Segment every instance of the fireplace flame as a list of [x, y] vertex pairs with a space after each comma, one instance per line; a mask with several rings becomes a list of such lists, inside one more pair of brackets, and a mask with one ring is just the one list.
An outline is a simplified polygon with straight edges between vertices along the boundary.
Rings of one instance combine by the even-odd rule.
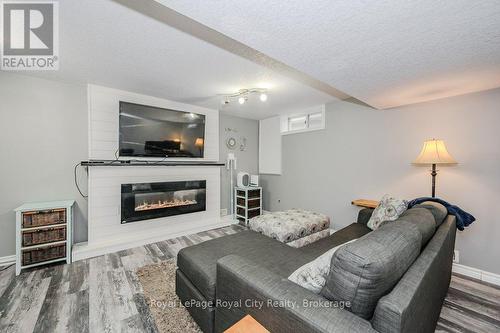
[[140, 204], [135, 207], [135, 211], [143, 211], [156, 209], [169, 208], [197, 204], [197, 200], [185, 200], [175, 199], [170, 201], [166, 200], [164, 201], [158, 200], [158, 202], [153, 203], [148, 202], [144, 202]]

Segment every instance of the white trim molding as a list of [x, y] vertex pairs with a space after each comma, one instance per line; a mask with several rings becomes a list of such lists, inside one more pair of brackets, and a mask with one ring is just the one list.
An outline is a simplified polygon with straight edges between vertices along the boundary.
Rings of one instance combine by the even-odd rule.
[[77, 261], [123, 250], [157, 242], [178, 237], [184, 236], [228, 226], [236, 223], [228, 214], [229, 218], [225, 217], [219, 219], [212, 224], [198, 226], [188, 230], [182, 230], [178, 232], [165, 234], [161, 234], [142, 239], [131, 239], [125, 243], [113, 240], [109, 242], [103, 242], [95, 244], [89, 244], [89, 242], [78, 243], [73, 245], [73, 261]]
[[475, 268], [459, 264], [454, 263], [452, 269], [453, 272], [459, 274], [479, 280], [488, 283], [495, 285], [500, 286], [500, 275], [498, 274], [480, 270]]
[[16, 262], [16, 255], [10, 255], [12, 256], [8, 256], [0, 257], [0, 267], [5, 266], [6, 266], [17, 263]]

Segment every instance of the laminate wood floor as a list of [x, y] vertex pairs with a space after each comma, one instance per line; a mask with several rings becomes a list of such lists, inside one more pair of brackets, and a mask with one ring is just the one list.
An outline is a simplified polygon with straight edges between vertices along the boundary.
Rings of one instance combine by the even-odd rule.
[[[181, 248], [215, 238], [240, 231], [241, 227], [235, 225], [168, 240], [77, 262], [70, 265], [61, 264], [43, 268], [29, 270], [16, 277], [14, 266], [0, 270], [0, 332], [40, 332], [44, 333], [51, 332], [158, 332], [146, 302], [135, 272], [140, 267], [175, 257]], [[500, 289], [462, 277], [454, 275], [451, 284], [436, 331], [441, 332], [500, 332]]]

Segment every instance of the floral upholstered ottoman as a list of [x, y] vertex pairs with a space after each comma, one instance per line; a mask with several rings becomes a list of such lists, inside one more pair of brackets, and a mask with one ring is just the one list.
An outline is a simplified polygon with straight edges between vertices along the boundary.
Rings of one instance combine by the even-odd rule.
[[270, 237], [293, 247], [301, 247], [330, 235], [330, 221], [329, 217], [323, 214], [313, 212], [300, 209], [292, 209], [287, 211], [275, 212], [258, 216], [249, 220], [249, 228], [266, 236]]

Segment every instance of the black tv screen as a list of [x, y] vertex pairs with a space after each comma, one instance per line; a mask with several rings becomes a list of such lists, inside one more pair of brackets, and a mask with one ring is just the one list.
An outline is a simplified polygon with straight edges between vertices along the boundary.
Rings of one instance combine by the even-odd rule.
[[170, 158], [200, 158], [204, 156], [205, 131], [205, 115], [162, 108], [131, 103], [120, 101], [119, 130], [119, 155], [122, 157], [147, 157]]

